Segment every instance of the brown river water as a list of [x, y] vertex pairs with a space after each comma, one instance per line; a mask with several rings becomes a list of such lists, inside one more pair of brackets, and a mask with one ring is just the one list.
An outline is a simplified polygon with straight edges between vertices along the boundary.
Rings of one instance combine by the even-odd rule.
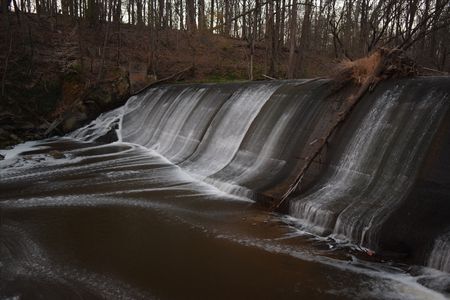
[[[0, 298], [5, 299], [381, 299], [444, 299], [445, 295], [429, 288], [420, 281], [432, 283], [446, 278], [439, 272], [391, 263], [370, 261], [368, 256], [354, 247], [304, 233], [289, 217], [270, 213], [253, 202], [223, 193], [211, 186], [194, 179], [153, 151], [132, 144], [118, 143], [103, 145], [79, 142], [69, 139], [59, 139], [26, 144], [11, 151], [1, 165], [5, 168], [0, 181], [1, 233], [1, 269]], [[55, 149], [64, 153], [65, 158], [57, 159], [48, 154]]]

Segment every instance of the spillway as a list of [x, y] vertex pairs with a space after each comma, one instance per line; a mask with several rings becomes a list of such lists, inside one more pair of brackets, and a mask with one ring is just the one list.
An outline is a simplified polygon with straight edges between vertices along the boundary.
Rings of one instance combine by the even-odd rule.
[[[144, 95], [130, 99], [125, 106], [112, 113], [120, 124], [119, 134], [121, 141], [139, 144], [155, 151], [193, 176], [225, 192], [255, 200], [270, 201], [279, 197], [311, 154], [310, 146], [323, 137], [345, 103], [346, 91], [333, 92], [332, 82], [325, 80], [305, 80], [301, 81], [214, 85], [184, 85], [153, 88]], [[413, 189], [434, 136], [444, 122], [450, 102], [448, 78], [417, 78], [384, 83], [365, 98], [343, 128], [338, 132], [322, 155], [314, 164], [298, 192], [289, 201], [289, 214], [299, 219], [307, 230], [320, 235], [330, 235], [338, 239], [348, 240], [378, 252], [383, 234], [383, 227], [407, 199]], [[86, 138], [92, 132], [89, 127], [74, 133], [74, 137]], [[420, 252], [434, 242], [431, 238], [427, 246], [410, 245], [418, 249], [407, 251]], [[448, 225], [448, 214], [441, 221]], [[95, 121], [101, 123], [108, 116]], [[441, 203], [448, 210], [448, 203]], [[447, 184], [444, 192], [449, 193]]]
[[[256, 241], [246, 237], [230, 237], [229, 231], [248, 218], [243, 212], [219, 203], [217, 199], [226, 199], [233, 203], [259, 203], [267, 205], [280, 198], [294, 182], [298, 174], [342, 111], [352, 90], [348, 88], [336, 90], [333, 81], [322, 79], [219, 84], [183, 84], [158, 86], [130, 98], [125, 105], [102, 115], [91, 123], [65, 137], [34, 146], [26, 152], [7, 152], [0, 183], [5, 192], [0, 201], [4, 209], [33, 209], [63, 205], [86, 206], [133, 206], [173, 212], [191, 226], [238, 241], [283, 253], [288, 245], [265, 245], [270, 238]], [[382, 83], [364, 97], [314, 161], [295, 192], [288, 199], [280, 217], [292, 229], [308, 233], [319, 239], [324, 238], [407, 264], [428, 266], [449, 273], [450, 179], [450, 80], [443, 77], [398, 79]], [[71, 159], [61, 164], [45, 157], [46, 150], [54, 148], [67, 152]], [[14, 222], [8, 225], [6, 235], [12, 237], [17, 230], [24, 240], [29, 239]], [[42, 183], [22, 192], [16, 189], [36, 177]], [[34, 154], [42, 156], [40, 166], [20, 157]]]

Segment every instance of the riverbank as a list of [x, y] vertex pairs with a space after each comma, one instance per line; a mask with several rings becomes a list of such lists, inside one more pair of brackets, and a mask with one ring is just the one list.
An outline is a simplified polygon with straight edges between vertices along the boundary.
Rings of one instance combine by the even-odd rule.
[[[246, 41], [204, 32], [190, 33], [183, 31], [168, 29], [151, 32], [147, 28], [134, 25], [101, 24], [93, 28], [76, 19], [59, 15], [48, 17], [22, 13], [17, 14], [11, 13], [7, 16], [0, 15], [0, 24], [9, 24], [0, 34], [2, 96], [0, 102], [0, 149], [28, 140], [40, 139], [50, 135], [67, 133], [93, 119], [103, 112], [123, 104], [128, 97], [150, 83], [169, 77], [189, 67], [189, 71], [169, 79], [173, 82], [183, 81], [196, 82], [219, 82], [249, 80], [249, 47]], [[254, 79], [264, 79], [265, 67], [265, 48], [261, 45], [256, 45], [253, 61]], [[287, 57], [282, 56], [281, 66]]]

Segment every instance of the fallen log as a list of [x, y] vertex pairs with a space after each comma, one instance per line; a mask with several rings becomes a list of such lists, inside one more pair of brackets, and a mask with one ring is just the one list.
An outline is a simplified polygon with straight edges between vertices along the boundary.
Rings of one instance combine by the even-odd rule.
[[394, 76], [404, 77], [417, 74], [417, 67], [411, 59], [407, 58], [405, 54], [402, 50], [396, 49], [388, 50], [390, 49], [381, 48], [368, 57], [351, 62], [345, 62], [343, 67], [337, 75], [338, 86], [342, 87], [347, 83], [351, 82], [356, 85], [357, 90], [347, 98], [344, 110], [339, 113], [337, 118], [324, 137], [317, 139], [310, 143], [312, 155], [306, 158], [306, 162], [302, 167], [294, 180], [282, 197], [272, 205], [271, 210], [278, 210], [290, 195], [295, 192], [301, 183], [306, 173], [314, 161], [327, 145], [329, 140], [340, 126], [348, 117], [358, 103], [368, 91], [372, 91], [378, 83]]

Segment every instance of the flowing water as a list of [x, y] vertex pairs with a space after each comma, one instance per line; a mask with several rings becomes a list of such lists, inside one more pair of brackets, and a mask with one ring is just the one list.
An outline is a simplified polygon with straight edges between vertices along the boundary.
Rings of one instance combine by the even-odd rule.
[[[342, 107], [344, 97], [330, 97], [331, 85], [327, 80], [291, 81], [214, 85], [169, 85], [151, 89], [143, 95], [132, 97], [126, 105], [103, 115], [87, 126], [65, 137], [26, 143], [2, 152], [5, 158], [0, 164], [0, 243], [0, 299], [255, 299], [299, 298], [310, 299], [445, 299], [450, 293], [449, 258], [449, 207], [441, 203], [448, 202], [447, 167], [440, 159], [434, 159], [441, 167], [428, 170], [430, 149], [445, 161], [448, 157], [438, 155], [440, 144], [435, 142], [442, 131], [449, 104], [448, 80], [433, 78], [398, 81], [381, 87], [365, 99], [334, 138], [302, 189], [291, 198], [288, 214], [271, 213], [257, 201], [282, 194], [310, 153], [310, 146], [323, 136]], [[433, 173], [439, 174], [428, 197], [433, 201], [433, 220], [413, 203], [424, 203], [410, 198], [429, 188]], [[388, 247], [388, 236], [397, 242], [416, 246], [409, 256], [371, 255]], [[428, 229], [424, 240], [414, 226]], [[395, 213], [409, 210], [415, 213], [402, 216], [400, 220]]]
[[405, 196], [414, 182], [411, 178], [416, 175], [423, 153], [422, 148], [431, 137], [430, 130], [436, 127], [437, 117], [445, 104], [443, 98], [431, 92], [424, 101], [403, 103], [403, 107], [399, 105], [402, 89], [398, 87], [395, 91], [388, 90], [377, 99], [363, 120], [362, 124], [357, 128], [336, 164], [331, 169], [328, 175], [324, 176], [323, 184], [319, 184], [312, 192], [305, 196], [301, 196], [292, 201], [291, 212], [294, 216], [302, 219], [306, 225], [310, 225], [312, 230], [322, 234], [331, 232], [339, 237], [352, 239], [375, 249], [377, 244], [376, 235], [378, 227], [389, 214]]

